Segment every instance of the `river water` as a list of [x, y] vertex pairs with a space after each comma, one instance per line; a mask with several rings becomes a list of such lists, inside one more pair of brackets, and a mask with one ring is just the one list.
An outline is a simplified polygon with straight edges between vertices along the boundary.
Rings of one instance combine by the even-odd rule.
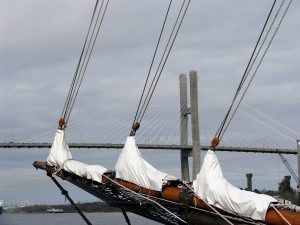
[[[44, 213], [45, 214], [17, 214], [3, 213], [0, 217], [0, 225], [87, 225], [77, 213], [48, 214]], [[87, 217], [93, 225], [125, 225], [127, 224], [124, 217], [122, 213], [85, 213]], [[159, 223], [149, 220], [134, 214], [128, 213], [129, 219], [130, 217], [131, 224], [136, 225], [158, 225]]]

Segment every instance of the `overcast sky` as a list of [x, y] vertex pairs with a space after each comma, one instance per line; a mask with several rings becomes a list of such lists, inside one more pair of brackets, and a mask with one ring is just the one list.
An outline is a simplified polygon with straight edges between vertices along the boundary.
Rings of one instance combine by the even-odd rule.
[[[0, 142], [33, 140], [42, 133], [49, 132], [42, 140], [47, 141], [52, 140], [76, 65], [86, 33], [95, 1], [77, 0], [41, 0], [1, 0], [0, 5]], [[155, 96], [156, 100], [151, 110], [165, 117], [168, 123], [174, 122], [168, 114], [178, 110], [178, 75], [193, 70], [199, 71], [199, 103], [201, 122], [201, 139], [210, 138], [230, 101], [245, 68], [259, 34], [273, 1], [265, 0], [242, 1], [236, 0], [193, 0], [190, 5], [185, 19], [165, 68]], [[77, 127], [77, 135], [70, 136], [71, 141], [90, 141], [88, 136], [98, 134], [109, 134], [102, 141], [123, 143], [128, 133], [133, 114], [146, 77], [165, 12], [169, 1], [153, 0], [149, 1], [127, 0], [112, 0], [109, 4], [107, 13], [71, 117], [70, 127], [85, 116], [97, 112], [92, 119], [83, 120]], [[237, 116], [241, 122], [233, 123], [230, 138], [224, 140], [225, 144], [263, 145], [269, 140], [277, 145], [275, 133], [289, 136], [278, 143], [283, 147], [296, 148], [296, 140], [300, 130], [299, 110], [300, 92], [300, 28], [300, 2], [294, 0], [246, 96], [241, 113]], [[0, 149], [0, 198], [9, 201], [52, 202], [59, 203], [64, 201], [56, 188], [42, 171], [35, 171], [31, 165], [34, 160], [46, 160], [48, 149]], [[245, 173], [254, 172], [253, 181], [255, 188], [277, 189], [278, 182], [288, 173], [277, 155], [218, 153], [226, 178], [235, 185], [241, 187], [246, 187]], [[142, 151], [146, 158], [159, 169], [180, 177], [179, 152], [164, 152]], [[74, 157], [89, 163], [97, 163], [112, 169], [120, 152], [110, 150], [73, 150]], [[92, 200], [93, 198], [70, 185], [65, 184], [77, 200]], [[260, 142], [241, 141], [233, 140], [232, 135], [237, 133], [241, 137], [250, 137], [250, 132], [258, 134]], [[156, 127], [146, 128], [141, 129], [147, 136], [137, 141], [142, 142], [157, 132]], [[158, 116], [148, 116], [148, 123], [162, 126]], [[260, 124], [260, 128], [266, 128], [266, 117], [273, 125], [262, 132], [253, 125], [255, 121]], [[174, 1], [171, 16], [172, 20], [179, 7], [180, 1]], [[297, 170], [296, 156], [287, 156], [293, 168]], [[262, 115], [260, 120], [250, 116], [246, 118], [246, 113], [253, 110], [255, 115]], [[113, 136], [116, 132], [120, 127], [118, 136]], [[93, 132], [87, 132], [93, 126]], [[173, 136], [179, 135], [177, 130]], [[156, 142], [156, 136], [152, 142]]]

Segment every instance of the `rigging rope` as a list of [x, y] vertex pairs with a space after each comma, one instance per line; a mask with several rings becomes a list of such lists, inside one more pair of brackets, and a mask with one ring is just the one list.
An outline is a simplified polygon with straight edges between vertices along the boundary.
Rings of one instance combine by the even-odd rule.
[[161, 32], [158, 43], [157, 42], [155, 53], [153, 57], [144, 87], [139, 103], [133, 123], [131, 131], [131, 135], [135, 135], [136, 130], [138, 129], [140, 124], [147, 109], [155, 89], [160, 78], [165, 65], [169, 55], [171, 51], [177, 36], [181, 26], [187, 10], [191, 0], [184, 0], [179, 11], [175, 22], [173, 26], [171, 34], [169, 36], [168, 41], [165, 47], [158, 66], [154, 75], [151, 82], [150, 87], [148, 87], [147, 93], [145, 98], [143, 98], [145, 93], [146, 86], [147, 86], [150, 74], [156, 54], [161, 38], [162, 33], [164, 29], [165, 23], [168, 16], [169, 11], [170, 3], [167, 11]]
[[251, 56], [243, 75], [239, 85], [228, 110], [221, 124], [218, 129], [212, 142], [212, 147], [216, 147], [218, 145], [219, 141], [223, 136], [234, 116], [252, 81], [266, 54], [279, 28], [285, 15], [291, 4], [292, 0], [288, 4], [276, 28], [273, 32], [273, 35], [269, 41], [267, 46], [258, 63], [255, 70], [248, 81], [245, 88], [240, 96], [240, 92], [245, 83], [256, 60], [266, 40], [270, 33], [271, 28], [272, 28], [277, 17], [282, 8], [283, 3], [284, 4], [285, 0], [283, 0], [278, 10], [268, 31], [264, 38], [258, 51], [253, 60], [253, 57], [257, 49], [259, 43], [264, 32], [277, 0], [274, 0], [271, 8], [265, 23], [259, 37]]
[[222, 122], [215, 135], [215, 137], [220, 138], [221, 136], [222, 131], [225, 125], [231, 111], [242, 87], [246, 79], [248, 74], [247, 72], [257, 48], [263, 34], [266, 26], [269, 20], [271, 14], [273, 10], [276, 0], [274, 0], [274, 1], [270, 10], [268, 14], [267, 18], [265, 22], [262, 30], [257, 41], [253, 51], [247, 65], [241, 80], [234, 96], [230, 106]]
[[[165, 65], [171, 50], [178, 34], [180, 28], [182, 24], [184, 18], [187, 11], [188, 5], [189, 7], [190, 0], [188, 2], [188, 3], [184, 9], [185, 0], [182, 5], [182, 6], [178, 15], [172, 31], [165, 49], [162, 57], [160, 61], [153, 80], [150, 86], [149, 92], [148, 92], [144, 106], [142, 111], [140, 112], [139, 117], [139, 119], [140, 123], [144, 115], [152, 97], [155, 89], [159, 80], [163, 69]], [[178, 24], [179, 18], [180, 18], [180, 22], [175, 32], [175, 29], [177, 24]], [[163, 60], [164, 56], [166, 58]], [[183, 12], [183, 15], [180, 14]], [[172, 35], [174, 35], [173, 37], [172, 39]], [[154, 83], [154, 87], [153, 84], [153, 82]], [[151, 89], [152, 87], [152, 90], [150, 90]], [[168, 47], [169, 45], [169, 49]], [[150, 97], [149, 95], [150, 93]]]
[[134, 123], [136, 120], [136, 118], [142, 101], [143, 97], [147, 84], [152, 68], [155, 58], [160, 42], [165, 26], [167, 18], [168, 18], [169, 13], [172, 2], [172, 0], [170, 0], [168, 8], [164, 19], [163, 26], [162, 26], [158, 41], [156, 45], [156, 47], [154, 53], [147, 76], [146, 81], [144, 85], [144, 86], [140, 99], [136, 112], [134, 119]]
[[69, 201], [79, 214], [86, 223], [86, 224], [91, 225], [93, 224], [88, 220], [88, 219], [77, 206], [76, 204], [69, 195], [68, 193], [69, 192], [65, 190], [60, 184], [52, 175], [51, 173], [47, 172], [47, 177], [48, 175], [51, 179], [61, 191], [62, 195], [64, 195], [66, 199], [70, 200]]
[[[267, 46], [252, 75], [243, 93], [238, 102], [236, 107], [233, 112], [230, 118], [228, 123], [227, 123], [221, 136], [221, 139], [227, 129], [242, 100], [244, 97], [258, 70], [269, 48], [275, 36], [276, 35], [280, 25], [281, 25], [282, 21], [285, 16], [288, 9], [291, 3], [291, 1], [290, 1], [282, 17], [273, 34]], [[249, 74], [251, 69], [253, 68], [254, 62], [257, 58], [268, 36], [272, 27], [273, 27], [275, 21], [285, 1], [286, 0], [283, 0], [276, 14], [268, 31], [259, 49], [253, 62], [252, 63], [250, 68], [247, 73], [247, 77]]]
[[79, 59], [74, 75], [68, 94], [63, 110], [61, 114], [61, 118], [59, 124], [61, 128], [65, 128], [69, 119], [72, 110], [82, 82], [88, 64], [97, 38], [106, 12], [109, 0], [103, 0], [100, 5], [98, 4], [99, 0], [97, 0], [95, 5], [90, 23], [88, 30], [82, 50]]

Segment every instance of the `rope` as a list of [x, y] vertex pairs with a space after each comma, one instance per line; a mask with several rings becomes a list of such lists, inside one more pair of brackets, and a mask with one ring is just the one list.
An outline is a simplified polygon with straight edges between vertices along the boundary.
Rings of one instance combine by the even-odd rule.
[[93, 11], [92, 19], [91, 19], [87, 34], [85, 40], [80, 56], [76, 69], [74, 75], [70, 88], [68, 94], [67, 99], [64, 106], [61, 116], [61, 118], [65, 117], [66, 115], [67, 107], [70, 103], [71, 96], [73, 91], [77, 76], [78, 76], [78, 72], [81, 62], [82, 58], [85, 48], [88, 38], [91, 28], [93, 20], [94, 20], [95, 12], [96, 12], [99, 0], [97, 0]]
[[[160, 41], [163, 30], [161, 31], [158, 44], [156, 46], [155, 53], [152, 59], [151, 65], [149, 70], [142, 94], [138, 106], [134, 120], [132, 124], [140, 124], [147, 109], [149, 104], [157, 85], [158, 81], [160, 78], [165, 65], [173, 46], [176, 39], [184, 18], [187, 10], [191, 0], [184, 0], [182, 3], [175, 22], [173, 26], [171, 34], [170, 34], [166, 45], [165, 45], [163, 53], [161, 57], [155, 73], [152, 79], [151, 83], [147, 89], [147, 93], [145, 98], [144, 96], [149, 79], [153, 64], [154, 60], [156, 57], [157, 48]], [[163, 24], [163, 28], [164, 28], [167, 17], [169, 10], [171, 2], [170, 2], [166, 16]], [[132, 128], [131, 133], [133, 135], [137, 129]]]
[[132, 225], [131, 224], [130, 220], [125, 210], [121, 209], [122, 212], [128, 225]]
[[264, 32], [266, 26], [269, 20], [271, 14], [273, 10], [276, 0], [274, 0], [274, 1], [270, 10], [268, 14], [267, 18], [265, 22], [262, 30], [257, 41], [253, 51], [247, 65], [241, 80], [234, 96], [230, 106], [222, 122], [215, 135], [215, 137], [219, 138], [219, 139], [221, 138], [221, 134], [226, 123], [230, 113], [238, 96], [241, 89], [248, 75], [247, 72], [257, 48], [258, 45]]
[[280, 217], [284, 220], [286, 224], [291, 225], [291, 224], [282, 214], [281, 212], [280, 214], [280, 211], [276, 209], [272, 203], [270, 205]]
[[172, 0], [170, 0], [169, 4], [164, 20], [163, 25], [161, 29], [158, 41], [156, 45], [156, 47], [154, 53], [147, 76], [142, 93], [140, 99], [136, 112], [133, 123], [136, 122], [136, 118], [142, 101], [143, 97], [147, 84], [152, 68], [156, 55], [160, 42], [165, 26], [168, 16], [172, 2]]
[[157, 202], [141, 194], [137, 193], [126, 187], [120, 184], [107, 176], [103, 174], [102, 176], [103, 176], [115, 184], [121, 187], [134, 194], [139, 196], [140, 197], [148, 200], [153, 203], [157, 205], [164, 210], [169, 213], [182, 222], [186, 224], [188, 223], [182, 219], [175, 214], [170, 211], [166, 208]]
[[62, 195], [64, 195], [69, 201], [79, 214], [86, 223], [86, 224], [91, 225], [93, 224], [88, 220], [88, 219], [77, 206], [73, 200], [71, 198], [68, 193], [60, 184], [52, 175], [51, 173], [47, 172], [47, 176], [49, 176], [56, 185], [61, 191]]
[[[92, 46], [89, 52], [89, 55], [86, 51], [87, 58], [88, 57], [84, 66], [83, 73], [82, 71], [82, 75], [80, 78], [79, 82], [78, 87], [75, 92], [75, 94], [73, 98], [72, 103], [70, 106], [70, 108], [68, 116], [66, 118], [66, 122], [67, 122], [70, 116], [70, 114], [72, 110], [81, 85], [83, 78], [84, 75], [86, 71], [91, 55], [95, 45], [96, 40], [98, 36], [101, 26], [103, 22], [104, 16], [106, 12], [109, 1], [110, 0], [107, 0], [106, 5], [105, 3], [104, 11], [101, 18], [100, 22], [98, 26], [96, 34], [93, 40]], [[103, 1], [100, 8], [96, 23], [97, 23], [100, 15], [101, 10], [102, 12]], [[97, 27], [94, 27], [92, 35], [93, 37], [94, 32], [96, 28]], [[80, 72], [81, 74], [82, 68], [83, 66], [82, 65]], [[86, 55], [85, 58], [86, 60]], [[90, 41], [91, 43], [91, 40]], [[84, 61], [85, 63], [85, 60]]]
[[[190, 0], [189, 0], [184, 9], [184, 6], [186, 2], [186, 0], [184, 0], [184, 1], [179, 12], [168, 41], [160, 61], [154, 77], [153, 79], [145, 100], [141, 111], [138, 118], [140, 124], [146, 111], [149, 105], [151, 99], [156, 88], [158, 82], [160, 78], [165, 65], [173, 46], [175, 42], [177, 36], [182, 24], [183, 20], [185, 16], [190, 3]], [[180, 17], [181, 15], [181, 17], [178, 27], [177, 25]], [[177, 26], [176, 33], [175, 30], [176, 26]], [[174, 33], [174, 31], [175, 32], [175, 36]], [[154, 82], [154, 87], [153, 85]]]
[[[239, 106], [246, 93], [256, 74], [269, 48], [278, 30], [280, 25], [281, 25], [282, 21], [286, 14], [287, 10], [289, 7], [291, 3], [291, 0], [290, 2], [284, 13], [271, 38], [261, 58], [259, 62], [244, 91], [240, 99], [239, 100], [237, 105], [234, 111], [221, 136], [221, 139], [224, 134]], [[279, 11], [280, 11], [285, 0], [283, 0], [278, 10], [270, 27], [258, 52], [254, 60], [256, 60], [257, 57], [259, 53], [262, 48], [263, 44], [264, 44], [267, 37], [278, 15]], [[255, 62], [253, 62], [250, 68], [251, 70], [254, 63]], [[249, 70], [248, 73], [246, 74], [249, 74]]]
[[[277, 33], [280, 26], [289, 8], [292, 1], [293, 0], [290, 0], [290, 1], [283, 14], [281, 19], [278, 24], [263, 54], [260, 59], [256, 68], [246, 86], [239, 100], [237, 100], [242, 87], [244, 84], [260, 52], [264, 44], [277, 17], [282, 8], [283, 3], [284, 4], [285, 0], [283, 0], [277, 12], [269, 29], [266, 34], [262, 43], [254, 59], [255, 60], [252, 60], [255, 52], [256, 52], [256, 50], [269, 19], [274, 7], [276, 0], [274, 0], [273, 4], [267, 18], [262, 31], [256, 45], [254, 50], [249, 61], [243, 76], [238, 88], [230, 106], [215, 136], [216, 137], [220, 139], [222, 138], [233, 118], [243, 99], [259, 68], [274, 38]], [[234, 104], [235, 106], [234, 110], [233, 108]]]
[[104, 16], [106, 12], [109, 0], [103, 0], [98, 7], [98, 0], [97, 0], [95, 5], [90, 23], [86, 37], [84, 43], [79, 59], [70, 88], [68, 94], [67, 98], [62, 111], [61, 116], [64, 120], [62, 127], [66, 127], [77, 96], [84, 76], [86, 71], [87, 66], [89, 62], [92, 52], [94, 48], [95, 42], [98, 36], [101, 25], [102, 25]]

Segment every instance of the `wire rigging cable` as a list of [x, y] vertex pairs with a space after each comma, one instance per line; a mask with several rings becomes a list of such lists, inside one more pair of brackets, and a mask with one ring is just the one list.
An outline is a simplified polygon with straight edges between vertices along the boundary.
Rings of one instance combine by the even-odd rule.
[[143, 97], [149, 78], [152, 68], [156, 55], [160, 42], [165, 26], [169, 13], [171, 7], [172, 1], [173, 0], [170, 0], [168, 8], [164, 19], [163, 26], [162, 26], [158, 41], [156, 45], [156, 47], [154, 53], [147, 76], [146, 81], [144, 85], [143, 89], [138, 106], [134, 119], [135, 122], [138, 112], [138, 111], [140, 107]]
[[[156, 57], [157, 50], [159, 46], [161, 39], [169, 13], [172, 1], [170, 1], [160, 34], [156, 47], [151, 63], [147, 76], [141, 96], [137, 109], [134, 119], [131, 131], [131, 135], [134, 135], [140, 124], [148, 107], [153, 94], [159, 80], [169, 55], [171, 51], [185, 16], [191, 0], [183, 0], [181, 7], [177, 15], [177, 17], [170, 34], [167, 43], [164, 48], [163, 54], [162, 54], [158, 65], [151, 81], [151, 84], [149, 84], [149, 79], [152, 69], [154, 61]], [[146, 90], [146, 96], [144, 95]]]
[[74, 75], [67, 97], [60, 119], [59, 124], [61, 128], [65, 128], [69, 119], [72, 110], [80, 87], [88, 64], [97, 38], [108, 6], [109, 0], [102, 0], [99, 6], [99, 0], [97, 0], [95, 5], [90, 23], [86, 37], [84, 43], [78, 62]]
[[[283, 6], [286, 0], [283, 0], [277, 11], [269, 28], [263, 39], [262, 43], [260, 38], [262, 38], [264, 33], [265, 33], [265, 29], [268, 23], [273, 10], [277, 0], [274, 0], [271, 8], [262, 30], [251, 56], [243, 75], [236, 92], [234, 96], [230, 106], [222, 122], [215, 135], [216, 140], [220, 140], [223, 136], [234, 116], [253, 79], [272, 42], [281, 24], [284, 17], [285, 17], [286, 13], [290, 6], [292, 0], [285, 6], [285, 11], [282, 6]], [[284, 11], [276, 27], [273, 31], [272, 29], [274, 25], [276, 20], [278, 20], [278, 15], [282, 10]], [[262, 49], [265, 44], [267, 39], [270, 35], [272, 36], [268, 41], [267, 45], [264, 51], [261, 56], [259, 55]], [[253, 72], [252, 71], [253, 66], [256, 61], [258, 61], [257, 65]], [[260, 42], [261, 42], [259, 49], [257, 50], [258, 46]], [[249, 77], [250, 72], [253, 74]], [[215, 148], [214, 144], [211, 145]], [[271, 35], [271, 31], [272, 31], [272, 35]], [[259, 60], [258, 56], [260, 57]]]

